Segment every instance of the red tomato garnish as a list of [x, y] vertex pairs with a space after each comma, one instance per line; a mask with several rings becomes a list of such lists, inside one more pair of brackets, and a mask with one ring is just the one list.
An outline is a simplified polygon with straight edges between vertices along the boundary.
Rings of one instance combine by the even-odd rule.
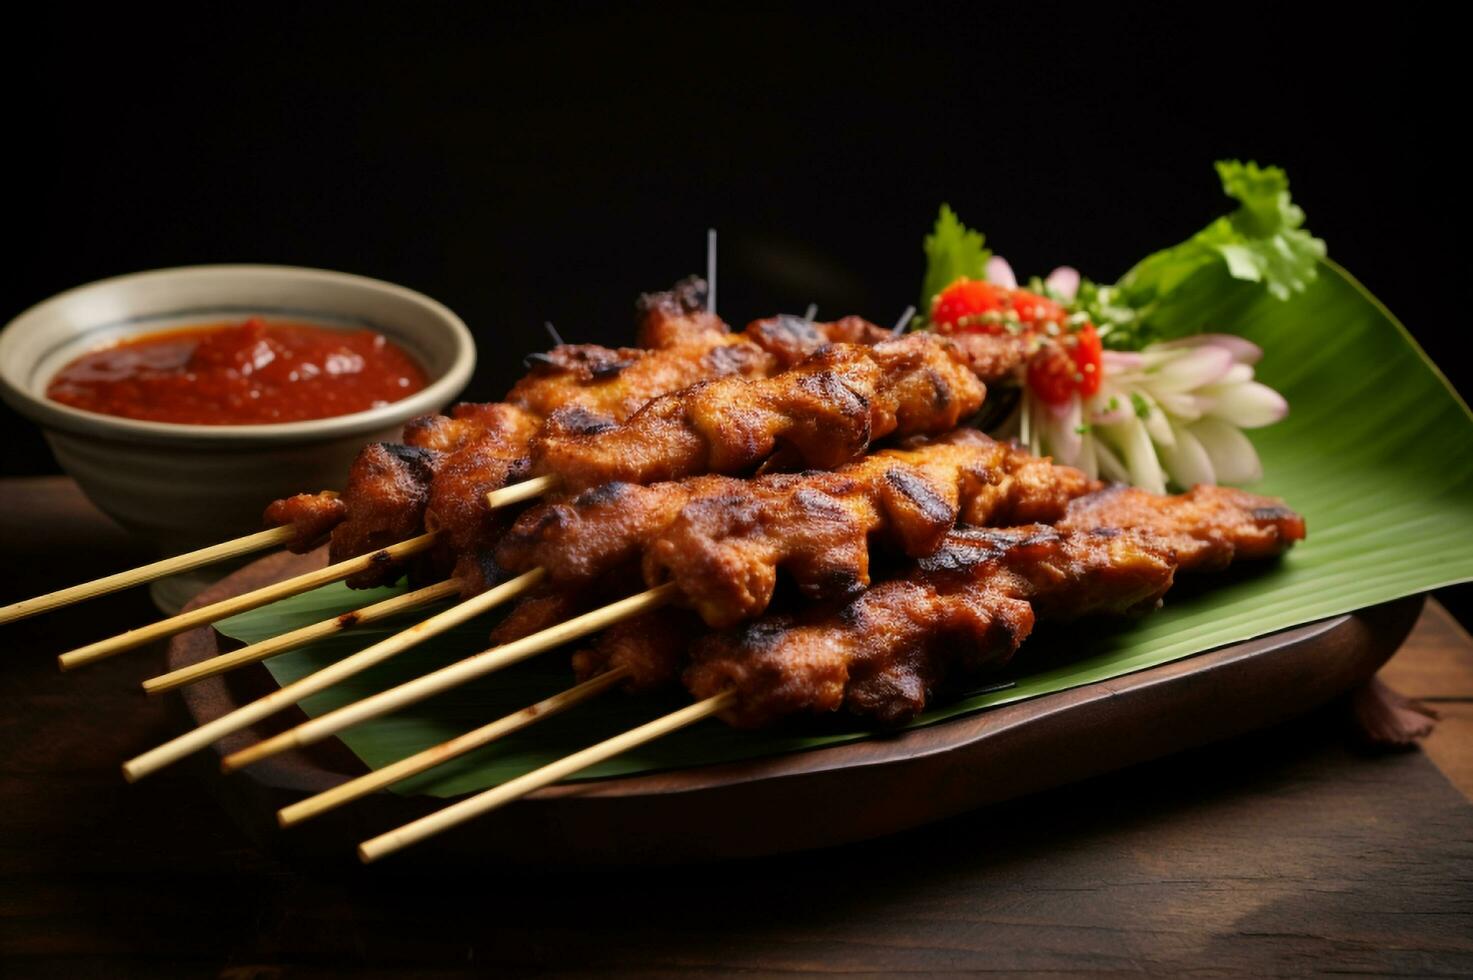
[[1102, 342], [1093, 324], [1085, 323], [1078, 331], [1070, 335], [1075, 342], [1070, 355], [1079, 373], [1078, 390], [1080, 395], [1087, 398], [1097, 393], [1101, 385], [1103, 373]]
[[1055, 343], [1049, 343], [1042, 347], [1029, 362], [1027, 375], [1029, 387], [1045, 402], [1051, 404], [1061, 404], [1069, 400], [1075, 389], [1075, 365], [1061, 346]]
[[[1001, 333], [1007, 327], [995, 317], [1010, 307], [1006, 289], [985, 281], [960, 278], [936, 296], [929, 318], [940, 333], [971, 332]], [[991, 318], [985, 314], [995, 314]]]
[[1043, 401], [1050, 404], [1063, 404], [1076, 393], [1086, 398], [1098, 392], [1103, 374], [1102, 344], [1094, 326], [1085, 323], [1079, 330], [1059, 337], [1048, 339], [1030, 361], [1028, 368], [1028, 384]]
[[944, 333], [967, 332], [1001, 333], [1044, 331], [1051, 323], [1058, 330], [1063, 330], [1068, 314], [1062, 305], [1046, 297], [1021, 289], [1011, 289], [988, 282], [961, 278], [941, 292], [933, 303], [930, 319], [938, 331]]
[[1038, 338], [1040, 345], [1028, 366], [1028, 383], [1046, 403], [1061, 404], [1077, 393], [1086, 398], [1098, 392], [1103, 374], [1101, 341], [1094, 327], [1087, 323], [1072, 332], [1067, 329], [1068, 311], [1054, 300], [1023, 289], [1012, 289], [984, 281], [960, 278], [940, 293], [933, 303], [930, 318], [936, 330], [942, 333], [977, 332], [996, 334], [1010, 332]]

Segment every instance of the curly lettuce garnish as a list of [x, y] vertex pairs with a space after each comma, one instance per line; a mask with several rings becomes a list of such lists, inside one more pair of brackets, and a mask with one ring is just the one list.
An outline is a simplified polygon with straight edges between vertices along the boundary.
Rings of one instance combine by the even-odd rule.
[[1153, 319], [1167, 305], [1183, 299], [1182, 287], [1200, 271], [1220, 265], [1235, 279], [1259, 284], [1281, 301], [1306, 288], [1316, 278], [1318, 261], [1326, 255], [1326, 244], [1303, 228], [1305, 212], [1291, 201], [1288, 178], [1281, 168], [1234, 161], [1220, 161], [1215, 166], [1225, 194], [1240, 203], [1236, 210], [1218, 219], [1181, 244], [1157, 252], [1140, 261], [1111, 287], [1082, 282], [1077, 305], [1091, 316], [1108, 348], [1135, 351], [1162, 334]]

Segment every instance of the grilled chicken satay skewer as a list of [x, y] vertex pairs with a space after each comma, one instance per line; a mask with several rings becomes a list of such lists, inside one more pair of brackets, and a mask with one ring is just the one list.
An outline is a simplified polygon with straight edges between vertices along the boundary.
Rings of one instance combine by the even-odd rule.
[[[583, 483], [592, 475], [639, 479], [711, 469], [721, 472], [745, 470], [771, 455], [782, 440], [793, 457], [811, 466], [829, 467], [863, 452], [875, 436], [948, 430], [980, 407], [985, 389], [944, 340], [918, 335], [874, 345], [829, 344], [790, 370], [761, 381], [739, 379], [711, 382], [655, 399], [615, 435], [601, 427], [555, 437], [544, 434], [544, 445], [559, 445], [568, 462], [562, 480]], [[497, 535], [496, 524], [489, 525], [477, 494], [490, 473], [505, 472], [499, 446], [483, 459], [476, 443], [448, 462], [434, 477], [427, 512], [432, 534], [447, 533], [451, 550], [463, 557], [481, 552], [486, 538]], [[472, 594], [482, 591], [483, 569], [474, 558], [457, 564], [456, 575]], [[396, 469], [357, 468], [350, 489], [368, 484], [361, 472], [389, 473], [393, 489], [402, 486]], [[550, 421], [567, 427], [573, 423], [555, 413]], [[635, 445], [643, 446], [637, 462], [633, 462]], [[365, 574], [381, 574], [377, 565]]]
[[[495, 532], [499, 519], [487, 513], [485, 497], [525, 477], [533, 443], [548, 426], [621, 424], [656, 397], [723, 377], [764, 378], [791, 367], [828, 342], [871, 344], [886, 338], [885, 330], [856, 317], [816, 325], [787, 315], [755, 322], [737, 335], [703, 307], [704, 283], [689, 279], [670, 292], [647, 295], [640, 300], [639, 350], [567, 345], [529, 359], [530, 374], [510, 390], [504, 403], [459, 406], [450, 417], [429, 416], [406, 425], [404, 446], [369, 446], [355, 463], [345, 493], [350, 517], [333, 532], [331, 556], [336, 561], [442, 525], [455, 530], [441, 549], [459, 555]], [[401, 569], [385, 567], [375, 576], [356, 576], [349, 586], [368, 587], [393, 581]]]
[[[774, 474], [747, 481], [707, 477], [644, 488], [654, 499], [635, 499], [598, 487], [573, 504], [594, 508], [580, 523], [549, 508], [553, 520], [527, 514], [531, 526], [566, 530], [542, 549], [522, 552], [546, 561], [535, 568], [556, 583], [590, 585], [594, 576], [615, 572], [644, 553], [651, 589], [551, 628], [486, 651], [317, 718], [225, 758], [224, 767], [232, 770], [291, 748], [309, 744], [359, 722], [387, 713], [638, 614], [683, 598], [712, 625], [725, 625], [764, 611], [779, 567], [790, 570], [807, 596], [817, 599], [848, 595], [868, 585], [870, 536], [887, 535], [915, 558], [933, 551], [960, 515], [973, 524], [999, 520], [1051, 520], [1063, 515], [1066, 502], [1094, 485], [1075, 469], [1055, 466], [975, 432], [962, 431], [918, 448], [880, 451], [835, 473]], [[504, 558], [520, 543], [508, 540], [502, 550], [502, 567], [516, 566]], [[720, 518], [733, 513], [747, 518], [733, 527]], [[681, 553], [691, 560], [673, 563]]]
[[[780, 438], [787, 438], [791, 453], [810, 465], [829, 466], [864, 450], [873, 436], [948, 429], [980, 407], [985, 390], [944, 341], [921, 336], [869, 346], [830, 344], [789, 371], [757, 383], [740, 379], [712, 382], [656, 399], [631, 419], [631, 432], [651, 440], [645, 447], [642, 476], [665, 472], [682, 473], [710, 465], [724, 471], [749, 468], [776, 450]], [[504, 446], [487, 439], [488, 457], [475, 442], [433, 474], [427, 511], [433, 535], [442, 532], [435, 524], [446, 521], [451, 551], [476, 552], [486, 537], [496, 535], [495, 524], [488, 526], [477, 497], [489, 474], [505, 473]], [[385, 449], [383, 460], [370, 451], [357, 462], [349, 493], [388, 481], [390, 500], [405, 497], [403, 475], [421, 469], [414, 457], [404, 454], [391, 461]], [[627, 448], [627, 437], [597, 453], [599, 431], [585, 430], [576, 440], [581, 461], [571, 479], [585, 479], [588, 472], [605, 473]], [[482, 569], [472, 560], [455, 568], [471, 595], [485, 590]], [[714, 419], [723, 412], [722, 418], [745, 418], [748, 424], [718, 424]], [[380, 564], [357, 572], [357, 576], [383, 576]], [[229, 662], [247, 663], [258, 650]], [[685, 402], [696, 403], [688, 414], [679, 414]], [[705, 445], [698, 453], [690, 448], [692, 439]], [[109, 653], [119, 648], [116, 640], [102, 648]], [[63, 663], [86, 662], [73, 653]], [[655, 408], [654, 423], [640, 423]], [[313, 634], [334, 628], [322, 623]]]
[[497, 545], [496, 564], [510, 572], [542, 567], [553, 587], [576, 591], [632, 565], [640, 567], [647, 585], [678, 582], [686, 605], [698, 611], [709, 625], [720, 628], [761, 613], [770, 601], [779, 570], [786, 572], [807, 599], [820, 600], [856, 592], [868, 584], [870, 548], [878, 543], [914, 558], [932, 553], [955, 523], [978, 525], [1053, 521], [1062, 516], [1069, 501], [1099, 487], [1074, 468], [1061, 466], [973, 430], [961, 429], [936, 438], [909, 440], [829, 472], [774, 473], [747, 480], [706, 476], [647, 485], [607, 484], [565, 500], [526, 510]]
[[573, 413], [555, 414], [533, 443], [531, 467], [538, 476], [555, 478], [558, 489], [571, 493], [613, 481], [643, 484], [698, 474], [736, 474], [748, 472], [781, 449], [813, 468], [830, 469], [860, 454], [871, 442], [894, 433], [948, 431], [979, 410], [986, 390], [953, 343], [935, 335], [918, 334], [869, 345], [831, 343], [786, 371], [763, 379], [723, 378], [657, 397], [622, 424]]
[[[685, 473], [709, 470], [698, 467], [683, 470], [667, 461], [654, 462], [612, 455], [605, 446], [614, 441], [605, 435], [602, 446], [589, 446], [591, 433], [569, 424], [540, 441], [532, 469], [543, 471], [529, 479], [487, 493], [487, 505], [492, 510], [529, 500], [556, 489], [569, 490], [617, 479], [645, 482], [651, 479], [669, 479]], [[871, 345], [899, 337], [915, 312], [909, 306], [889, 332], [853, 317], [830, 324], [813, 324], [812, 318], [780, 317], [755, 322], [747, 328], [765, 347], [779, 346], [788, 356], [786, 364], [795, 364], [794, 353], [817, 351], [820, 340]], [[1031, 354], [1031, 341], [1023, 335], [959, 334], [947, 338], [955, 355], [984, 385], [1017, 372]], [[649, 406], [622, 426], [618, 438], [635, 447], [645, 438], [657, 435], [670, 444], [672, 423], [693, 431], [685, 440], [694, 452], [719, 424], [711, 416], [711, 410], [720, 407], [724, 393], [715, 391], [703, 394], [704, 404], [682, 413], [673, 406]], [[904, 348], [890, 348], [889, 358], [896, 358]], [[571, 471], [579, 483], [570, 486], [566, 481]]]
[[[1039, 526], [999, 530], [959, 529], [935, 557], [921, 562], [905, 576], [877, 586], [841, 608], [775, 621], [760, 628], [714, 634], [698, 642], [684, 680], [698, 702], [368, 841], [358, 848], [362, 861], [371, 862], [619, 754], [716, 714], [741, 727], [757, 727], [802, 711], [829, 712], [844, 707], [887, 724], [908, 720], [924, 708], [930, 690], [974, 678], [1009, 661], [1031, 630], [1036, 616], [1066, 620], [1096, 614], [1133, 615], [1156, 608], [1179, 568], [1221, 568], [1236, 557], [1259, 558], [1274, 556], [1303, 536], [1303, 521], [1281, 505], [1245, 494], [1233, 499], [1200, 493], [1175, 499], [1140, 495], [1088, 503], [1064, 521], [1089, 529], [1072, 531]], [[1155, 531], [1095, 524], [1119, 515], [1140, 516], [1155, 510]]]
[[[892, 342], [896, 350], [885, 355], [892, 370], [873, 379], [886, 385], [871, 395], [856, 399], [852, 389], [843, 385], [829, 367], [832, 352], [842, 349], [837, 345], [821, 349], [818, 369], [788, 371], [789, 391], [803, 405], [824, 398], [847, 407], [848, 412], [865, 416], [864, 432], [938, 428], [952, 425], [961, 414], [975, 410], [983, 394], [982, 385], [963, 367], [959, 367], [946, 344], [925, 338], [918, 338], [901, 350], [898, 343]], [[471, 541], [484, 532], [480, 514], [473, 507], [468, 517]], [[763, 393], [769, 416], [777, 416], [775, 393], [771, 388]], [[665, 601], [665, 592], [656, 589], [638, 601], [648, 603]], [[873, 368], [879, 361], [861, 358], [853, 359], [860, 369]], [[951, 372], [961, 392], [952, 390], [943, 370]], [[595, 629], [599, 618], [583, 619], [587, 630]], [[814, 452], [831, 452], [831, 447], [816, 441]], [[525, 646], [518, 648], [525, 657], [537, 651]], [[328, 676], [335, 678], [346, 676], [339, 669]], [[345, 525], [340, 525], [334, 535], [334, 544]], [[361, 481], [351, 480], [350, 489]], [[451, 489], [458, 485], [450, 480]]]
[[[957, 414], [981, 403], [982, 386], [962, 367], [957, 375], [963, 385], [970, 383], [970, 396], [964, 400], [944, 386], [935, 367], [937, 358], [951, 358], [945, 345], [914, 345], [923, 353], [919, 360], [907, 357], [896, 362], [900, 368], [888, 377], [888, 386], [857, 402], [847, 387], [834, 399], [866, 418], [867, 430], [906, 431], [948, 427], [956, 423]], [[815, 389], [822, 395], [837, 383], [827, 371], [803, 371], [801, 367], [785, 374], [798, 401], [811, 405]], [[451, 543], [467, 540], [472, 548], [486, 533], [483, 513], [473, 507], [461, 512], [464, 518], [458, 528], [431, 530], [432, 535], [448, 534]], [[474, 550], [466, 549], [457, 563], [457, 577], [476, 594], [484, 595], [489, 582], [479, 575], [485, 568]], [[655, 589], [638, 600], [646, 604], [666, 601], [671, 590]], [[490, 669], [486, 663], [510, 663], [508, 650], [495, 651], [499, 659], [477, 661], [478, 669]], [[517, 647], [517, 658], [531, 655], [542, 648]], [[341, 679], [345, 668], [336, 666], [330, 677]], [[264, 752], [273, 751], [275, 743], [262, 743]], [[419, 628], [414, 627], [400, 635], [415, 636]], [[525, 575], [542, 574], [538, 569], [527, 569]], [[826, 348], [819, 355], [837, 349], [837, 345]], [[566, 640], [585, 634], [577, 633], [566, 636]], [[596, 617], [584, 623], [603, 622]], [[450, 481], [450, 488], [464, 485]], [[819, 363], [828, 363], [820, 356], [816, 356]], [[815, 451], [830, 452], [829, 446]], [[771, 390], [764, 396], [772, 400]]]
[[[685, 378], [688, 374], [740, 368], [766, 372], [778, 358], [751, 341], [734, 341], [721, 322], [697, 317], [695, 326], [680, 319], [693, 313], [682, 304], [672, 311], [668, 297], [653, 304], [667, 316], [645, 318], [646, 332], [663, 329], [665, 338], [687, 337], [687, 343], [632, 355], [671, 355], [645, 372], [645, 376], [611, 393], [606, 384], [580, 387], [560, 377], [554, 385], [523, 380], [513, 402], [461, 407], [456, 417], [427, 417], [406, 426], [406, 437], [421, 444], [401, 446], [374, 444], [359, 455], [343, 499], [332, 501], [332, 567], [229, 600], [229, 604], [194, 611], [63, 654], [59, 659], [65, 670], [345, 577], [350, 586], [365, 587], [397, 579], [404, 558], [421, 553], [436, 542], [437, 530], [404, 540], [419, 524], [430, 499], [438, 459], [448, 457], [449, 488], [439, 501], [450, 513], [453, 534], [468, 524], [478, 526], [473, 536], [484, 535], [480, 483], [465, 493], [467, 481], [503, 481], [524, 455], [538, 416], [532, 409], [548, 409], [562, 400], [581, 408], [580, 396], [593, 404], [627, 406], [650, 388]], [[802, 329], [770, 328], [751, 332], [768, 338], [769, 346], [793, 356], [815, 337], [828, 336], [807, 323]], [[841, 336], [870, 336], [880, 329], [853, 318], [829, 326]], [[693, 349], [724, 351], [714, 367], [689, 356]], [[301, 496], [272, 504], [274, 509], [302, 501], [323, 501], [326, 495]], [[589, 348], [561, 352], [573, 360], [587, 359]], [[447, 455], [429, 446], [458, 444], [460, 451]], [[705, 348], [688, 336], [699, 333], [713, 343]], [[484, 591], [485, 582], [467, 588], [471, 595]], [[466, 465], [458, 466], [464, 452], [472, 453]], [[590, 377], [608, 373], [592, 367]], [[454, 549], [461, 541], [439, 542]]]
[[[1164, 543], [1176, 565], [1188, 572], [1219, 569], [1235, 558], [1260, 559], [1273, 556], [1302, 535], [1302, 521], [1271, 500], [1224, 489], [1202, 488], [1186, 494], [1162, 499], [1136, 490], [1113, 488], [1074, 500], [1058, 526], [1073, 535], [1097, 535], [1115, 530], [1119, 521], [1136, 521], [1138, 526], [1121, 530], [1149, 535], [1157, 548]], [[707, 651], [704, 684], [720, 688], [727, 675], [713, 665], [716, 650], [732, 661], [733, 637], [761, 637], [763, 648], [781, 649], [795, 634], [797, 620], [769, 617], [739, 631], [701, 640], [701, 621], [691, 613], [664, 611], [625, 621], [610, 628], [572, 659], [580, 684], [549, 701], [579, 693], [581, 703], [609, 688], [589, 692], [588, 685], [612, 673], [629, 694], [655, 690], [679, 683], [691, 647]], [[296, 823], [440, 764], [490, 741], [514, 715], [282, 810], [283, 826]], [[877, 720], [893, 724], [923, 706], [895, 692], [924, 692], [924, 685], [896, 683], [892, 672], [858, 685], [849, 703], [889, 706]], [[926, 561], [918, 575], [932, 575], [951, 565], [967, 569], [979, 546], [1000, 550], [1018, 535], [967, 530], [953, 531], [941, 553]], [[747, 686], [763, 704], [782, 701], [763, 689], [823, 690], [824, 682], [795, 677], [793, 669], [774, 669], [750, 649], [753, 641], [744, 639]], [[896, 587], [888, 582], [848, 606], [850, 637], [864, 632], [857, 614], [888, 605], [891, 619], [898, 613], [925, 622], [926, 611], [914, 607], [916, 600], [933, 601], [923, 594], [911, 594], [912, 607], [900, 606]], [[812, 633], [796, 663], [817, 665], [816, 674], [833, 677], [833, 658], [820, 649], [816, 658], [809, 654], [834, 638]], [[888, 692], [884, 699], [863, 696], [865, 688]], [[867, 621], [876, 623], [882, 617], [871, 611]], [[825, 702], [811, 710], [823, 711], [834, 706]]]

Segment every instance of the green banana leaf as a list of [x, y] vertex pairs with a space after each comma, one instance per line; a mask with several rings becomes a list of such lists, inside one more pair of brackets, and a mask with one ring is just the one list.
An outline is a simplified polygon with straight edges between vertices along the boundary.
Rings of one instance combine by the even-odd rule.
[[[1473, 578], [1473, 416], [1399, 322], [1348, 273], [1326, 260], [1311, 287], [1284, 302], [1211, 269], [1198, 274], [1189, 311], [1178, 305], [1167, 330], [1181, 334], [1205, 331], [1240, 333], [1265, 349], [1257, 377], [1286, 395], [1292, 410], [1283, 422], [1251, 433], [1267, 474], [1258, 491], [1283, 497], [1308, 518], [1309, 538], [1278, 563], [1177, 586], [1161, 611], [1139, 622], [1041, 630], [1019, 653], [1008, 675], [1016, 684], [940, 705], [914, 722], [923, 726], [969, 712], [1123, 675], [1260, 635]], [[572, 682], [566, 652], [556, 652], [343, 733], [343, 741], [370, 767], [382, 766], [565, 689]], [[684, 697], [630, 697], [615, 692], [400, 785], [398, 792], [454, 795], [494, 785], [686, 703]], [[693, 765], [804, 749], [868, 737], [869, 733], [842, 718], [779, 732], [739, 732], [710, 720], [587, 771], [583, 778]], [[489, 620], [472, 623], [303, 702], [313, 717], [485, 648]], [[247, 643], [392, 595], [396, 589], [363, 594], [332, 586], [223, 621], [219, 631]], [[390, 626], [365, 628], [268, 661], [278, 682], [289, 682], [393, 632]]]

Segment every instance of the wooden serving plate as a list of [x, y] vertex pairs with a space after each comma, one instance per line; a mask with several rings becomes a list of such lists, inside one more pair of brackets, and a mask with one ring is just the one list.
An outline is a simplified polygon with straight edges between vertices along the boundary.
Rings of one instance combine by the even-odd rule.
[[[394, 866], [465, 866], [469, 861], [564, 866], [667, 864], [788, 852], [872, 838], [1265, 727], [1314, 708], [1369, 679], [1400, 645], [1419, 614], [1424, 597], [1415, 595], [1117, 678], [874, 739], [767, 758], [551, 787], [395, 856]], [[364, 772], [364, 765], [336, 740], [270, 759], [226, 778], [218, 773], [218, 758], [303, 720], [293, 708], [220, 742], [202, 760], [225, 805], [262, 844], [298, 861], [352, 863], [356, 843], [447, 805], [445, 799], [378, 793], [285, 832], [276, 827], [275, 810]], [[254, 666], [184, 688], [184, 702], [194, 724], [203, 724], [276, 687], [263, 666]], [[198, 596], [190, 607], [227, 598], [324, 564], [321, 552], [303, 556], [275, 554], [240, 570]], [[213, 628], [201, 628], [174, 638], [167, 653], [171, 670], [220, 653]]]

